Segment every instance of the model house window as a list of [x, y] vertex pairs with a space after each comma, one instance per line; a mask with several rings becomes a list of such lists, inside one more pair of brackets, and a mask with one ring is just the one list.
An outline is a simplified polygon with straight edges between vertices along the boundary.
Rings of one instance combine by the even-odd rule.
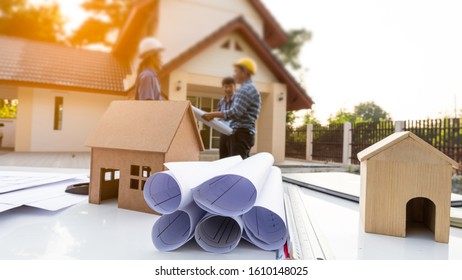
[[144, 190], [144, 186], [147, 179], [151, 174], [151, 168], [147, 166], [130, 165], [130, 189], [139, 190], [143, 191]]
[[[203, 143], [205, 149], [218, 149], [219, 147], [220, 133], [217, 131], [199, 122], [198, 125], [201, 136]], [[208, 112], [216, 111], [219, 98], [204, 97], [194, 96], [187, 96], [187, 100], [189, 100], [192, 105], [205, 111]]]
[[63, 97], [57, 96], [55, 97], [54, 110], [54, 120], [53, 129], [56, 130], [62, 130], [63, 110]]

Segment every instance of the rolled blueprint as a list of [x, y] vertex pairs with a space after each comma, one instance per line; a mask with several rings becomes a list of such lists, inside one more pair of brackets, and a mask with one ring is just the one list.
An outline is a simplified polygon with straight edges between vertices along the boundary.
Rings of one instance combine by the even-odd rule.
[[241, 238], [243, 227], [242, 221], [240, 217], [230, 217], [220, 216], [208, 213], [202, 219], [197, 225], [194, 234], [196, 242], [206, 251], [214, 253], [227, 253], [233, 250], [238, 244]]
[[220, 120], [213, 119], [210, 121], [204, 120], [201, 116], [205, 114], [208, 113], [204, 111], [199, 109], [194, 106], [192, 106], [193, 111], [195, 115], [196, 119], [202, 122], [208, 126], [214, 129], [223, 134], [227, 135], [231, 135], [233, 131], [228, 125], [223, 122], [219, 121]]
[[152, 174], [145, 183], [143, 194], [146, 201], [150, 208], [161, 214], [168, 214], [172, 213], [178, 209], [182, 209], [193, 201], [191, 189], [210, 178], [234, 166], [243, 160], [240, 156], [235, 156], [211, 162], [200, 162], [196, 161], [186, 162], [171, 162], [163, 164], [170, 170]]
[[227, 216], [239, 216], [245, 213], [251, 209], [255, 202], [257, 197], [265, 182], [274, 160], [271, 154], [264, 152], [255, 155], [244, 160], [238, 164], [219, 175], [212, 178], [204, 182], [198, 186], [192, 189], [193, 199], [200, 207], [208, 212], [218, 215]]
[[193, 238], [195, 229], [197, 224], [206, 213], [193, 202], [191, 202], [188, 206], [181, 210], [178, 210], [170, 214], [163, 215], [157, 220], [153, 226], [151, 235], [154, 246], [160, 251], [169, 251], [177, 249]]
[[244, 225], [245, 239], [249, 241], [258, 247], [264, 250], [276, 250], [282, 248], [287, 239], [288, 233], [285, 217], [285, 213], [284, 202], [282, 198], [284, 194], [282, 182], [282, 178], [280, 169], [276, 167], [271, 167], [271, 170], [263, 188], [260, 193], [255, 204], [249, 212], [243, 214], [242, 218]]
[[180, 185], [171, 171], [163, 171], [155, 173], [149, 177], [145, 184], [143, 192], [144, 198], [149, 207], [155, 211], [162, 214], [168, 214], [172, 213], [178, 209], [180, 205], [182, 192]]

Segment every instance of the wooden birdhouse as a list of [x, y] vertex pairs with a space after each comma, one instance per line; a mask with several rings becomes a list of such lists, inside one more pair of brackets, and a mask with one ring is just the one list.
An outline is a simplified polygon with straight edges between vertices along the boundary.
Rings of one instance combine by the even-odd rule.
[[434, 234], [435, 241], [447, 243], [449, 239], [451, 191], [451, 181], [453, 170], [458, 168], [459, 164], [411, 132], [397, 132], [358, 153], [361, 165], [360, 213], [365, 232], [405, 237], [407, 226], [412, 222], [420, 222], [427, 226]]
[[154, 213], [145, 202], [143, 195], [144, 184], [151, 174], [164, 170], [163, 163], [177, 161], [199, 161], [199, 152], [204, 149], [193, 112], [189, 101], [113, 101], [94, 130], [88, 138], [86, 144], [91, 147], [91, 166], [89, 199], [90, 203], [100, 204], [104, 200], [118, 197], [118, 207], [143, 212]]

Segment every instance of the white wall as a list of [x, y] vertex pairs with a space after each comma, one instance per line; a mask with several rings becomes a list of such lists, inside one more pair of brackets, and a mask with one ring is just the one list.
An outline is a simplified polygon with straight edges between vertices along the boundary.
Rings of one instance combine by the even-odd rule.
[[[210, 46], [201, 53], [178, 68], [183, 71], [193, 73], [223, 77], [233, 75], [233, 63], [243, 57], [249, 57], [255, 60], [257, 64], [257, 74], [252, 79], [256, 82], [270, 83], [277, 82], [277, 80], [269, 69], [264, 64], [253, 50], [252, 47], [247, 44], [242, 37], [237, 34], [231, 34], [211, 46]], [[237, 42], [241, 47], [243, 51], [238, 51], [233, 48], [227, 49], [221, 48], [221, 45], [229, 39], [233, 42]]]
[[[20, 111], [22, 117], [29, 120], [31, 124], [25, 126], [30, 128], [30, 141], [29, 145], [21, 145], [15, 150], [32, 151], [89, 151], [90, 149], [84, 145], [86, 139], [89, 133], [95, 126], [109, 105], [111, 101], [125, 99], [127, 98], [114, 95], [96, 94], [81, 92], [55, 90], [35, 88], [33, 91], [33, 100], [32, 109], [28, 112]], [[62, 130], [53, 130], [54, 118], [54, 105], [56, 96], [63, 96], [63, 113]], [[30, 113], [30, 117], [26, 115]], [[20, 100], [20, 107], [22, 104]], [[27, 136], [27, 133], [23, 135]]]
[[159, 27], [156, 35], [166, 48], [164, 54], [164, 62], [167, 62], [181, 53], [185, 51], [230, 21], [241, 15], [243, 15], [246, 20], [259, 35], [263, 38], [263, 21], [247, 0], [228, 0], [224, 1], [210, 0], [161, 0], [159, 7]]

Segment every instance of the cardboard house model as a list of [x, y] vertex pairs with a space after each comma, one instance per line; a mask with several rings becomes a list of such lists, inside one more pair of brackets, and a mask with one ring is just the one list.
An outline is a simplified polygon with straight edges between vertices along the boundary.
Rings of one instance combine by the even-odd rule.
[[163, 162], [182, 161], [199, 161], [199, 152], [204, 150], [193, 112], [189, 101], [113, 101], [100, 121], [88, 138], [86, 144], [91, 147], [91, 166], [89, 199], [90, 203], [100, 204], [104, 200], [118, 197], [118, 207], [143, 212], [154, 213], [148, 206], [143, 197], [143, 191], [144, 183], [151, 174], [164, 170]]
[[448, 243], [449, 239], [451, 191], [451, 180], [453, 169], [458, 169], [458, 163], [451, 159], [429, 144], [410, 132], [397, 132], [362, 151], [358, 155], [361, 165], [360, 213], [364, 228], [366, 232], [402, 237], [406, 236], [406, 226], [414, 222], [424, 223], [434, 234], [435, 241]]

